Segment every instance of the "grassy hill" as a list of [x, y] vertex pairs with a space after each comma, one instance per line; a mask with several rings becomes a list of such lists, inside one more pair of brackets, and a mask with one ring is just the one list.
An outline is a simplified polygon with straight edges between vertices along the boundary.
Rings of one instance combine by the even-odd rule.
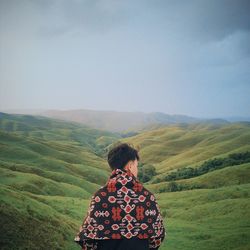
[[[250, 151], [250, 123], [215, 124], [206, 123], [173, 125], [142, 131], [137, 135], [127, 138], [123, 138], [118, 134], [94, 129], [75, 123], [70, 123], [44, 117], [21, 115], [11, 115], [0, 113], [0, 197], [1, 249], [45, 249], [56, 249], [75, 250], [80, 248], [72, 241], [86, 213], [92, 193], [105, 183], [110, 173], [105, 157], [108, 148], [117, 141], [127, 141], [139, 147], [142, 164], [150, 164], [155, 168], [156, 174], [144, 185], [155, 193], [161, 208], [168, 234], [161, 250], [170, 249], [234, 249], [241, 250], [250, 248], [250, 163], [246, 162], [238, 165], [226, 165], [220, 169], [214, 169], [198, 176], [186, 178], [179, 178], [172, 181], [165, 181], [166, 177], [175, 171], [189, 167], [199, 169], [204, 162], [219, 158], [226, 159], [230, 154]], [[176, 188], [170, 192], [169, 185]]]
[[170, 125], [157, 129], [144, 132], [130, 138], [122, 140], [131, 143], [141, 148], [140, 153], [144, 162], [152, 164], [155, 166], [159, 174], [166, 173], [173, 170], [187, 166], [193, 166], [198, 165], [211, 158], [218, 157], [222, 157], [232, 153], [250, 151], [250, 122], [241, 122], [243, 123], [221, 124], [214, 125], [216, 124], [206, 123]]
[[[192, 168], [197, 169], [207, 162], [217, 159], [226, 159], [232, 154], [239, 154], [245, 152], [250, 152], [250, 123], [246, 122], [241, 123], [223, 124], [217, 124], [205, 123], [171, 125], [144, 132], [129, 138], [121, 139], [120, 141], [128, 142], [140, 149], [140, 155], [144, 164], [149, 164], [155, 168], [157, 174], [152, 179], [145, 184], [147, 188], [157, 193], [158, 201], [165, 217], [165, 222], [168, 232], [168, 239], [160, 249], [243, 249], [250, 249], [250, 188], [250, 162], [236, 165], [227, 165], [221, 169], [217, 169], [211, 170], [199, 176], [190, 177], [186, 179], [182, 178], [174, 181], [164, 181], [165, 177], [172, 173], [185, 168]], [[170, 192], [170, 190], [177, 191], [179, 192]]]
[[192, 190], [177, 192], [161, 193], [158, 197], [159, 203], [165, 217], [165, 223], [169, 232], [168, 239], [163, 245], [162, 249], [197, 249], [205, 250], [209, 249], [218, 250], [232, 249], [239, 250], [245, 250], [249, 249], [250, 243], [249, 237], [250, 233], [250, 227], [249, 223], [250, 213], [250, 184], [235, 185], [213, 189], [206, 189]]
[[[79, 225], [79, 220], [74, 222], [72, 218], [46, 204], [45, 200], [51, 198], [54, 204], [59, 196], [63, 200], [62, 211], [66, 211], [67, 196], [78, 199], [89, 199], [94, 191], [107, 181], [110, 170], [102, 155], [105, 151], [105, 147], [120, 137], [118, 134], [92, 129], [86, 126], [50, 119], [25, 115], [11, 115], [0, 113], [0, 150], [1, 198], [1, 225], [6, 225], [1, 230], [1, 249], [28, 249], [44, 249], [44, 244], [50, 249], [69, 249], [76, 247], [72, 240], [72, 234]], [[78, 214], [84, 206], [78, 206]]]

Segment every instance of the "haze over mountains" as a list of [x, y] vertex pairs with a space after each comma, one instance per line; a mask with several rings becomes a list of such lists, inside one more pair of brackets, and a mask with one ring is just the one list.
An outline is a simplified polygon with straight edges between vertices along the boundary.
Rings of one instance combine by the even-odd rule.
[[190, 124], [200, 122], [218, 124], [225, 124], [232, 120], [234, 122], [239, 121], [250, 121], [250, 118], [244, 117], [229, 117], [228, 119], [222, 118], [198, 118], [186, 115], [172, 115], [166, 114], [162, 112], [153, 112], [149, 113], [141, 112], [129, 112], [111, 111], [91, 110], [87, 109], [67, 110], [31, 110], [21, 110], [15, 109], [17, 110], [6, 110], [7, 113], [18, 114], [30, 114], [37, 115], [69, 121], [87, 125], [93, 128], [116, 132], [133, 131], [140, 131], [145, 129], [154, 128], [164, 125], [171, 124], [186, 123]]

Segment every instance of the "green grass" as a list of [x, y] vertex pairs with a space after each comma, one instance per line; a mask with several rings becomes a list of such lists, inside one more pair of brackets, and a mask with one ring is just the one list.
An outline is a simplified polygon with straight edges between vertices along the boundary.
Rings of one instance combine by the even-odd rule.
[[0, 228], [1, 236], [1, 249], [73, 249], [77, 249], [72, 242], [72, 233], [77, 225], [72, 222], [71, 218], [60, 213], [51, 207], [43, 203], [39, 202], [20, 192], [16, 192], [1, 185], [1, 192], [0, 190], [1, 203], [0, 207], [1, 211], [1, 230]]
[[155, 130], [143, 132], [135, 136], [121, 140], [127, 142], [131, 143], [141, 148], [140, 153], [141, 157], [145, 163], [149, 163], [155, 166], [159, 175], [178, 168], [189, 166], [201, 165], [205, 161], [211, 158], [218, 157], [225, 157], [231, 153], [250, 151], [250, 123], [234, 123], [230, 124], [213, 126], [204, 124], [176, 125], [166, 126]]
[[[0, 171], [1, 177], [0, 181], [1, 187], [1, 225], [3, 225], [1, 233], [1, 249], [79, 249], [73, 239], [82, 219], [83, 212], [89, 202], [82, 199], [89, 199], [94, 191], [106, 182], [110, 171], [106, 161], [101, 156], [106, 145], [107, 137], [109, 142], [116, 139], [118, 135], [108, 132], [95, 130], [88, 127], [77, 124], [59, 121], [40, 117], [0, 114]], [[55, 208], [57, 204], [61, 206]]]
[[[0, 208], [1, 238], [0, 243], [1, 249], [55, 249], [76, 250], [80, 248], [73, 240], [86, 214], [90, 201], [91, 195], [102, 185], [106, 182], [111, 172], [105, 159], [107, 150], [117, 140], [129, 142], [141, 148], [140, 153], [142, 163], [154, 165], [158, 174], [155, 178], [165, 175], [173, 170], [187, 166], [198, 167], [205, 161], [217, 157], [226, 157], [231, 153], [244, 152], [250, 149], [250, 123], [237, 123], [220, 125], [206, 124], [178, 125], [164, 126], [148, 131], [144, 130], [132, 137], [123, 139], [117, 134], [94, 129], [74, 123], [65, 122], [47, 118], [31, 116], [9, 115], [0, 113]], [[160, 250], [182, 249], [189, 250], [215, 250], [232, 249], [241, 250], [250, 249], [250, 164], [246, 163], [241, 165], [229, 166], [189, 179], [176, 180], [176, 184], [185, 186], [188, 190], [184, 191], [159, 193], [159, 190], [167, 186], [169, 182], [162, 182], [155, 184], [147, 183], [145, 186], [156, 194], [164, 219], [164, 223], [167, 230], [167, 237]]]
[[[200, 176], [195, 177], [187, 179], [173, 181], [178, 185], [182, 186], [185, 191], [185, 189], [202, 188], [215, 188], [234, 185], [238, 185], [245, 184], [250, 182], [250, 163], [246, 163], [240, 165], [232, 166], [206, 173]], [[147, 184], [146, 186], [155, 192], [161, 192], [169, 185], [170, 182], [162, 182], [155, 184]]]
[[[164, 217], [164, 223], [167, 230], [167, 237], [160, 250], [170, 249], [247, 249], [250, 243], [249, 237], [250, 229], [249, 225], [250, 207], [249, 199], [250, 197], [250, 184], [246, 184], [214, 189], [210, 189], [194, 190], [161, 194], [156, 196]], [[32, 236], [36, 235], [37, 243], [42, 245], [42, 241], [50, 234], [47, 233], [53, 233], [53, 238], [49, 237], [50, 241], [48, 246], [52, 249], [78, 249], [76, 245], [70, 243], [82, 220], [86, 213], [89, 204], [89, 200], [70, 197], [37, 195], [26, 192], [17, 192], [1, 187], [1, 196], [6, 198], [0, 203], [5, 205], [1, 207], [6, 217], [11, 216], [7, 222], [14, 226], [13, 222], [19, 222], [17, 231], [20, 225], [28, 233], [32, 244]], [[27, 228], [34, 223], [45, 226], [40, 229], [40, 235], [37, 239], [38, 232], [34, 232]], [[27, 242], [22, 244], [21, 238], [25, 236], [19, 234], [20, 240], [18, 241], [20, 249], [24, 249]], [[61, 245], [57, 246], [59, 238], [61, 241]]]
[[171, 249], [240, 249], [247, 249], [250, 245], [250, 225], [249, 221], [250, 215], [250, 184], [243, 184], [213, 189], [191, 190], [187, 191], [167, 193], [157, 195], [158, 202], [163, 212], [166, 227], [168, 231], [168, 238], [164, 243], [160, 250]]

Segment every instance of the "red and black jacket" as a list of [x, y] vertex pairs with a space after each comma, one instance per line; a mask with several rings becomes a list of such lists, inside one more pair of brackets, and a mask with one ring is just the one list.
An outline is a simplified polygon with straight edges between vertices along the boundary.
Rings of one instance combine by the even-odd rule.
[[100, 240], [121, 239], [128, 239], [135, 238], [148, 240], [150, 249], [158, 249], [166, 235], [166, 231], [164, 227], [160, 209], [154, 195], [142, 185], [136, 177], [128, 170], [115, 169], [113, 170], [109, 179], [106, 184], [102, 187], [93, 195], [88, 211], [87, 215], [84, 219], [82, 224], [74, 240], [77, 243], [81, 245], [82, 249], [87, 250], [91, 250], [98, 249], [98, 243]]

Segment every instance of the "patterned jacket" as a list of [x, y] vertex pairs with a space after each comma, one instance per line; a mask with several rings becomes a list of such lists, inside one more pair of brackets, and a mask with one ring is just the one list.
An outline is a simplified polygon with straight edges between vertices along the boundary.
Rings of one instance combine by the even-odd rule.
[[79, 231], [75, 237], [74, 241], [79, 244], [83, 250], [91, 250], [98, 249], [98, 241], [108, 239], [130, 239], [136, 237], [140, 239], [148, 239], [150, 249], [158, 249], [166, 235], [166, 231], [163, 224], [163, 219], [160, 212], [160, 209], [154, 195], [142, 185], [136, 177], [128, 170], [115, 169], [113, 170], [109, 179], [106, 184], [99, 189], [92, 197], [88, 212], [81, 225]]

